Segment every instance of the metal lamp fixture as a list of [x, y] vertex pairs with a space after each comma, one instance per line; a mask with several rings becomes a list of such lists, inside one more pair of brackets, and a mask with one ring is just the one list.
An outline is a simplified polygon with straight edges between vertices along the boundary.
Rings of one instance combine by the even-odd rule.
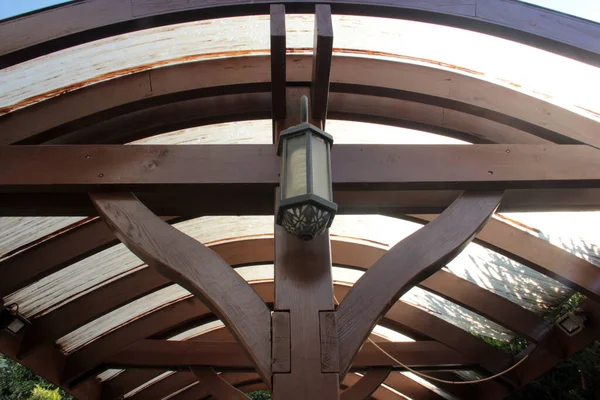
[[320, 129], [308, 123], [308, 98], [304, 95], [301, 99], [301, 113], [303, 122], [299, 125], [287, 129], [281, 133], [278, 146], [278, 155], [282, 157], [281, 188], [281, 195], [276, 220], [277, 224], [283, 226], [288, 233], [306, 240], [311, 240], [325, 231], [331, 225], [337, 210], [337, 205], [333, 202], [330, 153], [333, 142], [333, 137]]
[[573, 336], [579, 333], [584, 329], [587, 318], [587, 314], [577, 310], [569, 312], [562, 316], [556, 321], [556, 325], [564, 332], [569, 336]]
[[18, 305], [15, 304], [7, 307], [6, 309], [2, 311], [0, 319], [0, 324], [5, 330], [14, 335], [18, 335], [28, 324], [29, 326], [29, 321], [18, 313]]

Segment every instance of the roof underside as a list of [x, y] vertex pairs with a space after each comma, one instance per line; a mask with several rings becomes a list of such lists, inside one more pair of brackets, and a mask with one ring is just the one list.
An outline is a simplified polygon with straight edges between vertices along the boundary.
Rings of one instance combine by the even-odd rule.
[[[33, 144], [272, 144], [269, 2], [200, 2], [196, 5], [135, 0], [83, 0], [0, 23], [0, 100], [0, 145]], [[510, 144], [585, 144], [599, 148], [600, 25], [514, 1], [503, 2], [508, 10], [526, 15], [529, 22], [522, 26], [490, 1], [480, 0], [438, 9], [434, 1], [408, 7], [401, 1], [371, 2], [361, 8], [344, 1], [333, 1], [334, 42], [327, 128], [338, 144], [435, 144], [453, 146], [487, 143]], [[156, 273], [118, 241], [96, 215], [48, 216], [0, 216], [0, 297], [4, 306], [14, 306], [31, 322], [21, 340], [0, 332], [0, 350], [12, 357], [22, 356], [21, 362], [80, 396], [102, 393], [102, 398], [170, 399], [203, 398], [209, 395], [189, 371], [116, 367], [108, 361], [123, 350], [145, 339], [180, 341], [234, 341], [233, 336], [206, 306], [183, 288]], [[407, 292], [372, 331], [373, 340], [385, 342], [437, 341], [455, 350], [473, 334], [508, 342], [518, 337], [537, 344], [551, 328], [559, 306], [578, 292], [587, 296], [592, 308], [600, 298], [600, 244], [597, 233], [600, 213], [593, 207], [587, 211], [536, 212], [529, 210], [496, 214], [475, 240], [441, 271]], [[177, 218], [165, 217], [174, 227], [213, 249], [239, 273], [269, 305], [273, 302], [274, 220], [272, 215], [195, 215]], [[330, 230], [335, 291], [340, 298], [389, 249], [432, 219], [432, 215], [381, 215], [338, 214]], [[299, 94], [310, 85], [314, 18], [306, 3], [283, 2], [292, 14], [286, 16], [288, 93]], [[457, 393], [402, 371], [394, 371], [373, 395], [375, 399], [412, 398], [461, 398]], [[222, 377], [246, 392], [263, 387], [256, 372], [223, 370]], [[450, 371], [455, 380], [490, 375], [494, 369], [480, 362]], [[583, 269], [598, 281], [581, 282], [561, 271]], [[349, 387], [359, 379], [361, 371], [353, 371], [342, 384]], [[462, 291], [479, 294], [484, 301], [460, 296]], [[506, 310], [491, 310], [489, 304], [502, 305]], [[62, 366], [73, 379], [65, 383]], [[573, 30], [556, 28], [567, 23]]]

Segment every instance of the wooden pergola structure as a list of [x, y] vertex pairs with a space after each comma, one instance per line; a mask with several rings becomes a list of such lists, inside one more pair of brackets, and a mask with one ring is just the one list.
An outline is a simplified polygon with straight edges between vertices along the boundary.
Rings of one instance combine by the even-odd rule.
[[[25, 223], [11, 225], [10, 235], [26, 237], [0, 255], [0, 295], [5, 319], [15, 312], [27, 314], [28, 324], [18, 335], [0, 332], [0, 351], [82, 399], [234, 399], [259, 388], [271, 390], [275, 399], [424, 399], [501, 399], [600, 338], [600, 269], [590, 262], [493, 216], [494, 212], [600, 210], [600, 118], [588, 110], [573, 110], [457, 66], [394, 59], [390, 54], [370, 54], [334, 47], [332, 14], [419, 21], [488, 34], [541, 49], [600, 68], [600, 24], [511, 0], [435, 0], [225, 1], [83, 0], [0, 22], [0, 68], [19, 90], [0, 105], [0, 213], [2, 217], [86, 217], [57, 227], [47, 218], [29, 231]], [[276, 207], [280, 165], [275, 144], [281, 131], [300, 122], [298, 100], [303, 94], [310, 97], [311, 123], [325, 130], [327, 118], [416, 128], [473, 143], [469, 146], [429, 145], [335, 144], [332, 154], [333, 189], [340, 216], [378, 214], [424, 225], [388, 249], [361, 237], [348, 240], [326, 233], [307, 243], [289, 235], [277, 225], [270, 235], [249, 235], [230, 240], [198, 241], [176, 225], [205, 216], [272, 216]], [[63, 77], [60, 86], [37, 89], [14, 78], [97, 45], [97, 58], [111, 38], [125, 42], [147, 30], [195, 21], [216, 21], [268, 14], [271, 41], [268, 54], [243, 50], [140, 62], [135, 66], [102, 70], [90, 61], [91, 73]], [[539, 314], [443, 267], [473, 242], [586, 296], [579, 308], [587, 317], [584, 331], [570, 337]], [[531, 344], [517, 357], [501, 352], [470, 333], [420, 307], [397, 300], [416, 286], [526, 339]], [[184, 128], [255, 119], [272, 119], [272, 144], [124, 144]], [[286, 14], [314, 13], [314, 46], [306, 52], [292, 51], [286, 43]], [[120, 241], [139, 258], [126, 273], [108, 274], [92, 285], [84, 271], [97, 263], [116, 264], [108, 258]], [[262, 264], [273, 264], [274, 277], [249, 279], [239, 270]], [[366, 272], [348, 285], [334, 279], [332, 265]], [[459, 371], [475, 371], [479, 377], [499, 376], [477, 384], [455, 385], [436, 380], [461, 381]], [[400, 342], [371, 334], [378, 324], [412, 339]], [[404, 374], [406, 367], [426, 373], [431, 379]], [[160, 307], [146, 306], [160, 294]], [[0, 218], [3, 229], [15, 219]], [[447, 111], [447, 121], [433, 116]], [[57, 283], [70, 281], [68, 290]]]

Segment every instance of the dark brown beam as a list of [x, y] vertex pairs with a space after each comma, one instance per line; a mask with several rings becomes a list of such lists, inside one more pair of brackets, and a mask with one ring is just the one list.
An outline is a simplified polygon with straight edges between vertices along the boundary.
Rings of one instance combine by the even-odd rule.
[[311, 86], [311, 106], [312, 118], [321, 121], [320, 127], [325, 129], [325, 122], [327, 118], [327, 114], [330, 82], [331, 65], [333, 50], [333, 25], [331, 15], [331, 6], [318, 3], [315, 8], [314, 41]]
[[[33, 321], [26, 331], [18, 355], [24, 356], [41, 344], [54, 341], [70, 332], [117, 307], [164, 286], [171, 282], [151, 269], [146, 268], [108, 284]], [[420, 286], [506, 327], [516, 333], [536, 342], [547, 325], [543, 319], [507, 300], [445, 271], [441, 270], [419, 284]], [[216, 245], [209, 247], [231, 265], [238, 265], [273, 262], [274, 245], [272, 239], [254, 239]], [[367, 269], [387, 252], [383, 249], [350, 242], [332, 240], [332, 259], [334, 264]], [[21, 270], [5, 269], [6, 275], [27, 273], [27, 266], [23, 266]], [[81, 233], [81, 244], [85, 243], [87, 231]], [[39, 252], [41, 257], [45, 252]]]
[[402, 387], [401, 393], [412, 399], [427, 400], [440, 400], [445, 398], [430, 389], [420, 384], [400, 373], [391, 373], [383, 383], [392, 387]]
[[[161, 68], [103, 82], [20, 109], [0, 118], [0, 144], [79, 143], [100, 142], [119, 143], [158, 133], [211, 123], [271, 117], [270, 78], [270, 55], [205, 61]], [[537, 143], [549, 140], [560, 144], [596, 143], [597, 122], [560, 107], [487, 81], [445, 70], [390, 61], [348, 56], [334, 56], [332, 62], [330, 116], [352, 120], [368, 117], [371, 122], [412, 121], [443, 128], [441, 132], [464, 131], [476, 138], [489, 136], [499, 143], [532, 143], [532, 135], [539, 136]], [[310, 83], [310, 70], [303, 67], [311, 56], [291, 55], [287, 57], [288, 82], [307, 87]], [[455, 94], [465, 92], [467, 87], [493, 98], [493, 108], [483, 108], [480, 101], [471, 100], [479, 96], [462, 97]], [[105, 121], [131, 113], [137, 113], [124, 132]], [[462, 89], [440, 96], [439, 87], [433, 82], [449, 80]], [[408, 81], [403, 78], [407, 71], [415, 75]], [[399, 100], [414, 102], [410, 108]], [[422, 105], [434, 106], [425, 112]], [[150, 63], [147, 68], [155, 68], [156, 64]], [[522, 106], [515, 110], [514, 103]]]
[[[318, 1], [262, 0], [248, 0], [225, 4], [220, 0], [209, 0], [192, 4], [175, 2], [166, 3], [158, 7], [152, 2], [137, 0], [131, 3], [116, 1], [95, 0], [82, 3], [71, 4], [28, 16], [6, 20], [0, 24], [0, 36], [5, 38], [0, 49], [0, 68], [2, 68], [72, 46], [114, 35], [159, 26], [194, 20], [267, 13], [267, 5], [281, 3], [286, 4], [290, 13], [311, 13]], [[457, 27], [494, 35], [557, 53], [596, 65], [600, 64], [600, 48], [596, 39], [600, 33], [600, 27], [594, 22], [519, 2], [498, 2], [478, 0], [467, 3], [462, 2], [440, 3], [433, 0], [426, 0], [416, 4], [410, 0], [364, 0], [360, 2], [345, 0], [333, 0], [328, 2], [332, 7], [334, 13], [408, 19]]]
[[202, 366], [200, 367], [191, 367], [191, 370], [198, 379], [200, 384], [205, 387], [215, 400], [235, 400], [250, 399], [245, 394], [234, 387], [222, 377], [211, 367]]
[[[234, 342], [205, 342], [154, 340], [142, 340], [130, 346], [119, 353], [107, 358], [104, 362], [107, 366], [118, 368], [150, 368], [173, 369], [192, 367], [211, 366], [221, 370], [239, 370], [252, 369], [253, 365], [242, 347]], [[429, 369], [468, 368], [477, 365], [473, 360], [442, 344], [434, 341], [418, 341], [416, 342], [382, 342], [377, 344], [393, 356], [412, 368], [421, 369]], [[352, 364], [352, 368], [360, 369], [387, 366], [403, 369], [400, 366], [368, 342], [361, 350]]]
[[270, 312], [262, 300], [243, 279], [219, 256], [202, 244], [163, 221], [149, 210], [132, 193], [112, 194], [90, 194], [90, 196], [99, 212], [118, 238], [134, 253], [159, 273], [181, 285], [203, 301], [229, 328], [248, 353], [259, 374], [269, 387], [271, 382]]
[[271, 76], [272, 117], [274, 120], [285, 119], [286, 115], [286, 37], [285, 14], [285, 5], [270, 5], [270, 14]]
[[340, 400], [362, 400], [366, 399], [386, 380], [392, 369], [387, 367], [376, 367], [368, 370], [366, 374], [355, 383], [342, 392], [340, 396]]
[[[340, 354], [340, 373], [343, 377], [351, 365], [353, 359], [377, 322], [389, 309], [392, 304], [415, 285], [441, 269], [447, 261], [452, 259], [464, 249], [481, 229], [500, 203], [502, 192], [465, 192], [441, 215], [432, 222], [398, 243], [371, 267], [354, 285], [336, 312]], [[395, 275], [393, 281], [388, 278]]]
[[[279, 160], [272, 145], [251, 145], [153, 146], [82, 145], [78, 146], [0, 146], [0, 193], [36, 193], [44, 192], [67, 193], [86, 192], [91, 190], [114, 191], [169, 192], [176, 191], [189, 193], [217, 188], [234, 189], [272, 190], [278, 183]], [[338, 190], [401, 190], [405, 189], [434, 190], [480, 190], [584, 188], [600, 188], [600, 151], [584, 145], [483, 145], [461, 146], [434, 145], [336, 145], [332, 157], [333, 187]]]

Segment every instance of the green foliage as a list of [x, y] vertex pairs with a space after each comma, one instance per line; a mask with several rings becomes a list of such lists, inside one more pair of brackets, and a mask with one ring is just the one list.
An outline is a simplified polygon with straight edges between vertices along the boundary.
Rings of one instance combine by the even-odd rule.
[[[0, 355], [0, 400], [29, 400], [32, 396], [36, 388], [45, 389], [52, 391], [57, 390], [56, 386], [48, 382], [23, 366], [6, 357]], [[69, 394], [58, 389], [59, 399], [68, 400], [74, 399]], [[43, 397], [45, 398], [36, 397], [35, 400], [50, 400], [50, 397]]]
[[509, 400], [600, 400], [600, 359], [600, 341], [597, 341], [566, 361], [558, 365], [540, 377], [509, 397]]
[[271, 399], [271, 395], [268, 391], [264, 390], [260, 390], [254, 392], [248, 393], [248, 397], [253, 400], [269, 400]]
[[62, 397], [59, 392], [59, 387], [53, 390], [44, 388], [38, 385], [36, 385], [31, 396], [30, 396], [28, 400], [62, 400]]

